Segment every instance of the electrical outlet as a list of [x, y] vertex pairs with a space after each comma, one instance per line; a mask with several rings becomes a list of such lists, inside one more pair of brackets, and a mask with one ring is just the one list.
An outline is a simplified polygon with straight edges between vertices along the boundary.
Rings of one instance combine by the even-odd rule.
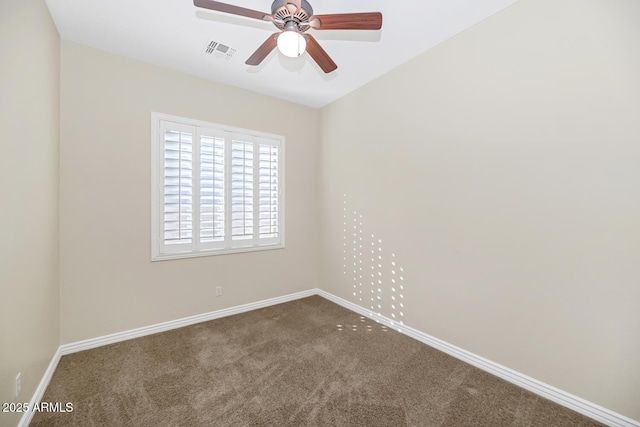
[[15, 378], [15, 398], [18, 398], [21, 392], [21, 373], [18, 373]]
[[221, 286], [217, 286], [215, 289], [215, 292], [216, 296], [221, 296], [222, 294], [222, 288]]

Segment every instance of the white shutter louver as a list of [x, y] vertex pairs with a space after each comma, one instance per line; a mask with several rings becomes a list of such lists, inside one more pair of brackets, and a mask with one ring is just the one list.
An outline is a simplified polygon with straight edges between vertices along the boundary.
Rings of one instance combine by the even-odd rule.
[[201, 243], [223, 242], [225, 237], [225, 142], [224, 138], [205, 135], [200, 135], [200, 239]]
[[244, 240], [253, 239], [253, 202], [254, 162], [253, 158], [254, 150], [253, 143], [234, 139], [231, 144], [231, 229], [232, 240]]
[[164, 202], [163, 235], [164, 245], [172, 245], [191, 244], [193, 235], [193, 134], [177, 130], [165, 130], [164, 135], [164, 172], [163, 177], [164, 181], [163, 190]]
[[284, 247], [284, 174], [283, 141], [282, 137], [237, 129], [233, 130], [197, 121], [153, 113], [153, 173], [152, 260], [170, 259]]
[[259, 144], [259, 166], [258, 170], [259, 182], [259, 239], [273, 239], [278, 237], [279, 229], [279, 208], [278, 204], [279, 196], [279, 146], [268, 144]]

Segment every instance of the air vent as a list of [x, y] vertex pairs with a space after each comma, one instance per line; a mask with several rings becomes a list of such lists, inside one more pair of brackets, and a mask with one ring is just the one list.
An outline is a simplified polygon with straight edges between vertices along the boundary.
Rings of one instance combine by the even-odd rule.
[[235, 54], [236, 50], [228, 46], [215, 41], [209, 41], [206, 45], [203, 51], [204, 54], [212, 57], [229, 60]]

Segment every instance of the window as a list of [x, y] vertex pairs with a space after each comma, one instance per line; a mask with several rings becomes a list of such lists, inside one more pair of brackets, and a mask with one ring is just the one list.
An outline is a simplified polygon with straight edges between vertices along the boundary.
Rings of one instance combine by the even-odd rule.
[[158, 260], [280, 248], [284, 248], [284, 137], [161, 114], [152, 113], [152, 260]]

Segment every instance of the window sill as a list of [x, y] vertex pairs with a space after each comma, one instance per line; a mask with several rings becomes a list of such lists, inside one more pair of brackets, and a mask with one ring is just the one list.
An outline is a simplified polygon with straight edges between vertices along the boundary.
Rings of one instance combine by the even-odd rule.
[[192, 258], [213, 256], [234, 254], [243, 253], [263, 251], [282, 249], [284, 249], [286, 245], [282, 244], [280, 245], [274, 245], [243, 248], [213, 250], [198, 252], [179, 253], [162, 255], [152, 255], [151, 260], [153, 262], [188, 258]]

